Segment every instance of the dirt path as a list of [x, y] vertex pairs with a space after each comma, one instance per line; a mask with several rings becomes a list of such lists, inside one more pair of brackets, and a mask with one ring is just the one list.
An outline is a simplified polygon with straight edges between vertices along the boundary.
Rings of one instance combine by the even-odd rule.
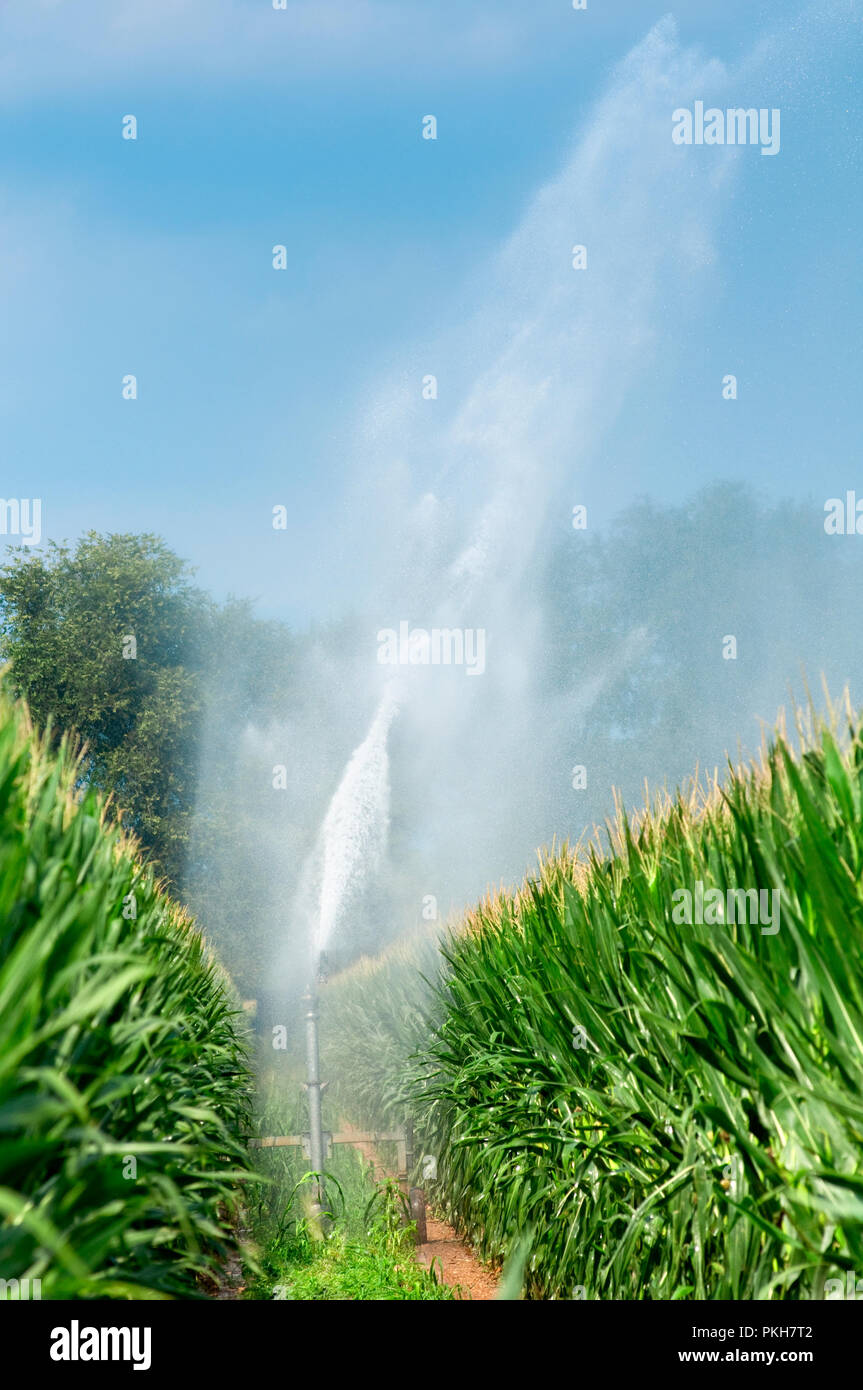
[[[243, 1215], [240, 1215], [233, 1229], [236, 1245], [227, 1255], [223, 1261], [218, 1275], [214, 1277], [202, 1277], [202, 1284], [209, 1297], [217, 1301], [235, 1301], [240, 1299], [246, 1288], [243, 1265], [243, 1251], [250, 1234]], [[227, 1223], [228, 1218], [224, 1208], [220, 1207], [219, 1218], [222, 1223]]]
[[[434, 1261], [436, 1276], [448, 1286], [461, 1289], [461, 1299], [473, 1301], [492, 1301], [496, 1296], [500, 1275], [489, 1270], [482, 1265], [468, 1243], [459, 1237], [452, 1226], [427, 1214], [427, 1241], [416, 1250], [417, 1262], [429, 1268]], [[353, 1146], [373, 1168], [374, 1176], [378, 1179], [397, 1176], [380, 1161], [374, 1144], [358, 1139]], [[343, 1133], [359, 1133], [354, 1126], [341, 1119], [340, 1128]]]
[[460, 1238], [452, 1227], [443, 1221], [427, 1215], [427, 1242], [418, 1248], [417, 1261], [428, 1266], [435, 1260], [438, 1278], [447, 1285], [461, 1288], [461, 1298], [473, 1301], [490, 1301], [496, 1298], [500, 1275], [489, 1270], [482, 1265], [468, 1243]]
[[242, 1258], [238, 1254], [231, 1253], [225, 1263], [222, 1275], [218, 1284], [217, 1291], [211, 1296], [218, 1301], [232, 1301], [239, 1300], [246, 1287], [243, 1274]]

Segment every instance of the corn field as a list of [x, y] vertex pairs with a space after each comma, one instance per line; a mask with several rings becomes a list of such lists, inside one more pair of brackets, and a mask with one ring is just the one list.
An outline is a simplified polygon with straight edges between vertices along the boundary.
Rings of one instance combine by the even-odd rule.
[[249, 1128], [249, 1080], [245, 1049], [229, 984], [191, 924], [143, 866], [133, 841], [107, 822], [100, 800], [76, 783], [77, 759], [65, 741], [55, 755], [33, 731], [22, 708], [0, 700], [0, 1279], [40, 1281], [43, 1299], [195, 1297], [232, 1243], [230, 1223], [242, 1184], [250, 1177], [242, 1131]]
[[[819, 1299], [827, 1279], [863, 1269], [863, 741], [860, 723], [849, 713], [844, 725], [799, 719], [795, 745], [781, 728], [756, 762], [673, 798], [662, 795], [637, 819], [617, 813], [604, 848], [552, 851], [518, 891], [492, 896], [447, 930], [438, 950], [428, 935], [346, 972], [328, 985], [324, 1036], [332, 1038], [328, 1064], [364, 1124], [410, 1109], [438, 1179], [427, 1186], [485, 1257], [501, 1262], [516, 1246], [524, 1257], [524, 1296], [549, 1299]], [[770, 927], [714, 909], [713, 920], [681, 920], [681, 890], [699, 891], [727, 903], [743, 889], [779, 893], [780, 914]]]

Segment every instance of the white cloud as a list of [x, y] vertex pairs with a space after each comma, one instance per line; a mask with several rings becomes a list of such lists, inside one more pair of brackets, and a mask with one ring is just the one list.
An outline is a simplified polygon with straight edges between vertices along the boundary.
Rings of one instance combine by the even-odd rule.
[[527, 37], [539, 35], [544, 27], [511, 0], [492, 9], [446, 0], [430, 6], [406, 6], [403, 0], [289, 0], [287, 10], [273, 10], [269, 0], [89, 0], [84, 15], [77, 0], [8, 0], [0, 14], [0, 100], [9, 101], [41, 91], [48, 96], [94, 84], [117, 85], [141, 78], [175, 77], [183, 72], [196, 85], [209, 77], [234, 82], [254, 76], [262, 79], [307, 78], [318, 72], [346, 70], [437, 71], [446, 77], [455, 71], [520, 61]]

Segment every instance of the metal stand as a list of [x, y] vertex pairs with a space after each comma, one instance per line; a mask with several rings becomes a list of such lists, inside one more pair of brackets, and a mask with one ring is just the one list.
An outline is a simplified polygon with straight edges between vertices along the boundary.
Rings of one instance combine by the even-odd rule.
[[315, 1181], [316, 1192], [313, 1211], [321, 1219], [326, 1209], [326, 1193], [323, 1175], [325, 1160], [324, 1137], [323, 1133], [319, 1052], [317, 995], [314, 983], [310, 983], [303, 998], [305, 1022], [307, 1081], [306, 1085], [309, 1109], [309, 1153], [312, 1170], [318, 1175]]

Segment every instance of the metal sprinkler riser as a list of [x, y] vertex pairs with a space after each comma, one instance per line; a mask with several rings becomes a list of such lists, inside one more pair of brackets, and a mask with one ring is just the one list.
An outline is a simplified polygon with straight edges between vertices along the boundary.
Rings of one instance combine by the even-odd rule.
[[316, 1204], [318, 1216], [326, 1207], [326, 1195], [323, 1177], [325, 1158], [323, 1129], [318, 1029], [317, 991], [314, 984], [310, 983], [303, 997], [306, 1047], [307, 1090], [309, 1110], [309, 1147], [311, 1170], [320, 1175], [316, 1180], [317, 1196]]

